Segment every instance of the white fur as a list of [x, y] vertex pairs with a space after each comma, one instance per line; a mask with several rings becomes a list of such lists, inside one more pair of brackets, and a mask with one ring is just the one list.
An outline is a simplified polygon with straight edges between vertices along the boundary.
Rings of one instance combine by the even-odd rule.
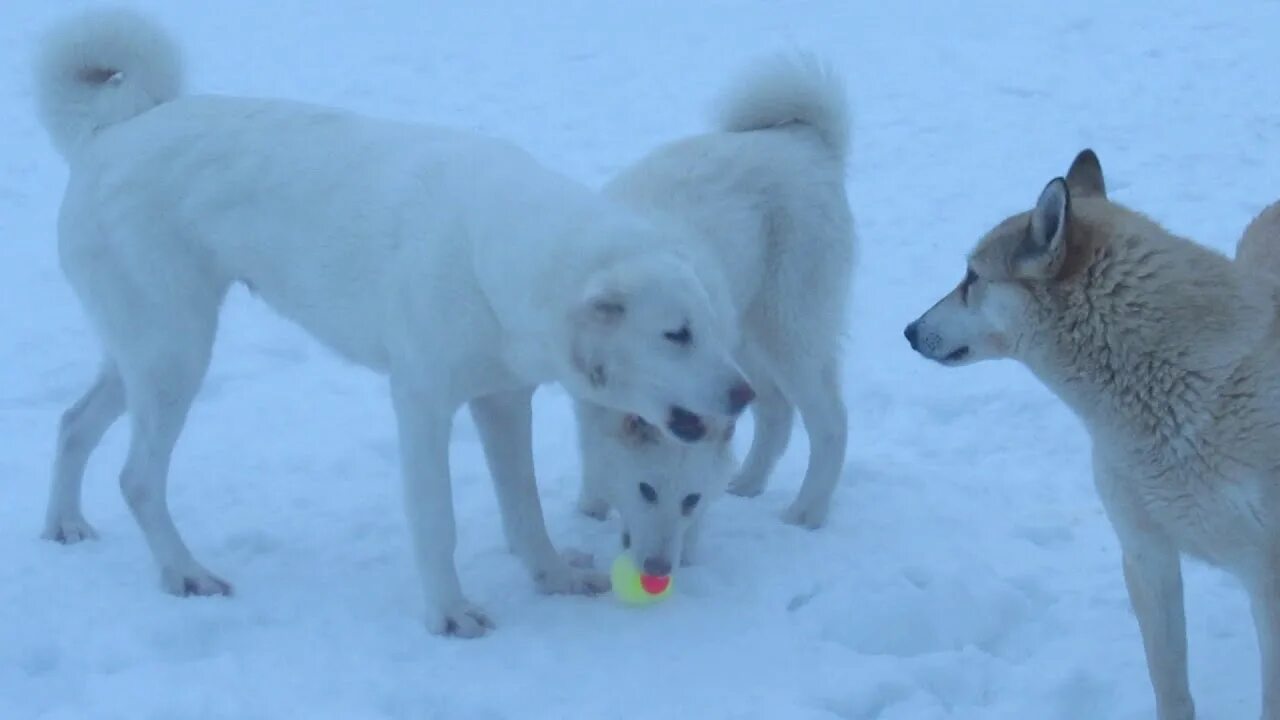
[[762, 58], [744, 70], [738, 79], [720, 99], [714, 111], [714, 125], [723, 132], [747, 132], [798, 123], [808, 126], [828, 147], [832, 155], [843, 160], [848, 156], [850, 137], [849, 109], [842, 80], [836, 72], [813, 54], [800, 53], [791, 56]]
[[44, 38], [36, 61], [38, 113], [59, 151], [69, 157], [98, 130], [130, 118], [157, 105], [175, 99], [181, 93], [183, 76], [181, 56], [177, 47], [162, 30], [145, 18], [127, 9], [112, 8], [87, 11], [78, 22], [68, 22], [54, 27]]
[[[607, 588], [607, 577], [566, 563], [547, 536], [534, 484], [529, 400], [536, 385], [557, 380], [578, 397], [639, 416], [688, 439], [731, 416], [730, 391], [744, 382], [730, 355], [733, 323], [713, 272], [691, 268], [679, 229], [641, 218], [542, 166], [509, 144], [453, 130], [372, 119], [323, 107], [283, 101], [209, 96], [177, 97], [177, 56], [161, 32], [134, 15], [73, 18], [47, 39], [40, 74], [42, 117], [71, 166], [59, 224], [59, 250], [65, 273], [101, 338], [105, 356], [97, 385], [63, 415], [45, 535], [65, 542], [93, 536], [80, 511], [80, 483], [87, 458], [108, 426], [127, 411], [133, 433], [120, 485], [172, 593], [229, 593], [230, 586], [200, 565], [179, 536], [164, 499], [169, 458], [207, 367], [223, 295], [238, 281], [346, 358], [387, 375], [399, 428], [405, 503], [433, 630], [467, 636], [482, 634], [491, 621], [464, 596], [456, 571], [448, 452], [452, 417], [468, 403], [484, 440], [510, 544], [545, 592], [596, 592]], [[675, 352], [663, 335], [687, 323], [704, 340], [697, 349]]]
[[[794, 523], [813, 528], [823, 524], [844, 463], [848, 419], [840, 386], [840, 357], [854, 253], [852, 223], [844, 183], [848, 131], [846, 101], [837, 77], [812, 57], [775, 57], [752, 66], [730, 89], [718, 108], [719, 131], [662, 146], [619, 175], [605, 188], [608, 195], [649, 216], [670, 218], [693, 229], [691, 253], [698, 268], [714, 268], [725, 280], [740, 324], [741, 342], [736, 354], [758, 395], [752, 410], [757, 423], [752, 447], [731, 490], [746, 496], [760, 493], [789, 440], [794, 406], [798, 408], [810, 438], [810, 462], [801, 490], [784, 517]], [[685, 536], [695, 534], [698, 519], [734, 469], [723, 428], [694, 446], [680, 446], [654, 433], [627, 432], [636, 426], [621, 414], [578, 405], [584, 472], [580, 509], [601, 518], [611, 504], [619, 510], [637, 566], [651, 560], [660, 566], [680, 561]], [[682, 505], [692, 494], [703, 497], [692, 513], [682, 513]], [[637, 489], [643, 481], [656, 489], [656, 502]]]

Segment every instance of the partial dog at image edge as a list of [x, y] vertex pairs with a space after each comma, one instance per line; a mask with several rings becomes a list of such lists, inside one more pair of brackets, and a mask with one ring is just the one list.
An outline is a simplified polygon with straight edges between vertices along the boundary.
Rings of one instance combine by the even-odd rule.
[[808, 465], [799, 492], [782, 517], [807, 529], [823, 525], [844, 466], [847, 438], [847, 413], [841, 388], [841, 359], [856, 238], [845, 185], [850, 138], [848, 104], [842, 80], [830, 67], [812, 55], [797, 53], [765, 57], [747, 66], [714, 105], [714, 131], [662, 145], [617, 175], [603, 188], [606, 194], [641, 213], [668, 217], [691, 228], [689, 254], [699, 266], [713, 267], [726, 278], [742, 334], [736, 355], [757, 395], [751, 406], [755, 430], [744, 463], [733, 481], [732, 422], [714, 429], [702, 443], [678, 444], [640, 418], [580, 400], [575, 405], [583, 467], [583, 483], [578, 503], [581, 512], [602, 520], [613, 506], [621, 518], [624, 551], [645, 570], [659, 576], [692, 562], [706, 509], [726, 488], [742, 497], [761, 494], [789, 441], [797, 408], [809, 439]]
[[1192, 720], [1196, 714], [1190, 691], [1180, 556], [1186, 554], [1233, 572], [1249, 593], [1261, 656], [1262, 719], [1280, 720], [1280, 315], [1280, 202], [1267, 208], [1249, 225], [1238, 244], [1236, 260], [1172, 234], [1149, 219], [1109, 199], [1098, 157], [1089, 149], [1078, 154], [1066, 175], [1048, 182], [1033, 210], [1009, 217], [987, 234], [970, 254], [962, 282], [905, 330], [910, 345], [927, 358], [952, 367], [994, 358], [1013, 358], [1023, 363], [1082, 419], [1091, 437], [1095, 485], [1121, 545], [1123, 575], [1142, 636], [1159, 720]]
[[[378, 119], [299, 102], [222, 96], [183, 96], [181, 56], [172, 40], [148, 19], [129, 10], [85, 12], [55, 26], [42, 42], [35, 68], [39, 117], [71, 169], [57, 228], [61, 267], [102, 343], [98, 381], [61, 418], [44, 535], [65, 544], [95, 537], [81, 510], [81, 484], [88, 459], [110, 425], [127, 413], [132, 433], [119, 484], [170, 593], [182, 595], [229, 595], [232, 586], [196, 561], [173, 522], [165, 497], [170, 459], [209, 364], [221, 303], [238, 282], [343, 357], [387, 376], [398, 429], [405, 508], [431, 631], [471, 638], [493, 626], [488, 614], [466, 597], [456, 570], [449, 448], [453, 417], [466, 404], [474, 418], [495, 483], [508, 542], [542, 593], [598, 594], [610, 588], [606, 573], [572, 566], [549, 540], [537, 495], [531, 441], [531, 395], [539, 384], [558, 381], [574, 397], [640, 416], [678, 442], [695, 442], [745, 409], [753, 394], [731, 353], [738, 333], [723, 277], [686, 259], [686, 230], [636, 213], [547, 168], [511, 144], [468, 132]], [[676, 341], [687, 333], [699, 339], [688, 348]]]

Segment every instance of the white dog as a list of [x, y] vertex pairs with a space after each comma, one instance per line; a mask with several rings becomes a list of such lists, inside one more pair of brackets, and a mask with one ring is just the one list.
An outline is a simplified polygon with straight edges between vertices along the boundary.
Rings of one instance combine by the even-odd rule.
[[45, 536], [67, 543], [94, 536], [80, 509], [81, 478], [87, 459], [107, 428], [127, 410], [133, 431], [120, 486], [161, 570], [164, 588], [176, 594], [226, 594], [231, 587], [197, 562], [181, 539], [166, 505], [168, 461], [208, 365], [222, 300], [231, 284], [241, 283], [347, 359], [387, 375], [398, 423], [406, 508], [434, 632], [479, 636], [492, 622], [463, 595], [454, 564], [455, 533], [448, 454], [452, 418], [461, 405], [470, 404], [498, 490], [507, 539], [544, 592], [594, 593], [608, 588], [607, 576], [570, 566], [548, 539], [534, 481], [530, 423], [530, 396], [538, 384], [557, 380], [576, 396], [643, 417], [680, 441], [694, 441], [742, 410], [752, 394], [730, 353], [736, 343], [732, 300], [713, 268], [695, 268], [685, 257], [683, 230], [636, 214], [544, 168], [516, 147], [463, 132], [373, 119], [322, 107], [275, 100], [179, 95], [182, 76], [178, 54], [170, 40], [143, 17], [111, 10], [69, 20], [47, 38], [37, 67], [40, 117], [71, 168], [58, 228], [62, 266], [100, 337], [106, 354], [97, 383], [61, 420]]
[[1010, 217], [992, 230], [969, 256], [964, 281], [905, 331], [909, 341], [922, 355], [949, 366], [1007, 357], [1022, 361], [1084, 421], [1092, 439], [1095, 482], [1122, 549], [1124, 577], [1143, 638], [1159, 720], [1191, 720], [1196, 714], [1189, 689], [1180, 553], [1186, 553], [1225, 568], [1240, 577], [1249, 589], [1262, 657], [1263, 720], [1280, 720], [1280, 402], [1280, 331], [1276, 309], [1280, 271], [1280, 205], [1265, 211], [1242, 236], [1235, 261], [1168, 232], [1147, 218], [1108, 199], [1098, 158], [1088, 150], [1079, 154], [1066, 175], [1047, 184], [1033, 210]]
[[[849, 130], [845, 94], [839, 78], [811, 57], [776, 57], [751, 66], [718, 103], [717, 131], [662, 146], [613, 180], [605, 194], [650, 217], [668, 218], [691, 229], [689, 250], [700, 267], [709, 267], [725, 277], [740, 324], [741, 342], [735, 354], [759, 396], [752, 407], [756, 423], [751, 449], [731, 490], [747, 496], [759, 494], [791, 437], [793, 405], [798, 408], [810, 440], [809, 466], [798, 496], [784, 516], [791, 522], [814, 529], [823, 523], [844, 462], [848, 421], [840, 384], [840, 357], [854, 252], [852, 221], [844, 183]], [[650, 574], [664, 575], [687, 555], [703, 510], [733, 470], [728, 442], [733, 425], [718, 426], [706, 441], [690, 445], [672, 442], [639, 418], [587, 402], [577, 403], [584, 477], [579, 507], [590, 516], [604, 517], [610, 504], [618, 509], [624, 527], [623, 542], [637, 564]], [[696, 348], [699, 338], [683, 333], [681, 340]]]

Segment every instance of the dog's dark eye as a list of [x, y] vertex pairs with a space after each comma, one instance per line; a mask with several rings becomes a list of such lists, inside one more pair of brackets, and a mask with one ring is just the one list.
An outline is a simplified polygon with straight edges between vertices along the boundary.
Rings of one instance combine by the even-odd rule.
[[702, 496], [696, 492], [685, 497], [682, 503], [682, 512], [686, 515], [691, 514], [697, 506]]
[[664, 333], [664, 337], [668, 340], [678, 345], [685, 346], [690, 344], [692, 340], [692, 336], [688, 324], [684, 324], [678, 331], [668, 331]]
[[640, 493], [645, 500], [650, 503], [656, 503], [658, 498], [656, 490], [648, 483], [642, 481], [639, 485]]
[[971, 269], [969, 269], [962, 282], [960, 288], [962, 301], [967, 303], [970, 288], [978, 278], [975, 272]]

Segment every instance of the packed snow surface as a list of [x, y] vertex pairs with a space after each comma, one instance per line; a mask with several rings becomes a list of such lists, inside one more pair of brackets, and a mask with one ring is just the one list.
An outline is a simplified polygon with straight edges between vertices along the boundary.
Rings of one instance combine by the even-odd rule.
[[[627, 608], [610, 598], [541, 597], [506, 547], [474, 427], [459, 414], [453, 448], [460, 572], [469, 596], [492, 612], [499, 629], [483, 641], [451, 640], [428, 635], [400, 503], [395, 436], [384, 380], [341, 361], [239, 289], [228, 300], [212, 370], [174, 458], [169, 502], [195, 554], [237, 586], [234, 598], [180, 599], [161, 594], [150, 556], [116, 486], [128, 429], [114, 427], [88, 469], [84, 511], [102, 539], [67, 547], [39, 540], [57, 416], [89, 385], [99, 356], [93, 336], [56, 263], [55, 219], [67, 169], [36, 124], [29, 59], [41, 29], [82, 2], [7, 0], [0, 4], [0, 646], [0, 719], [369, 718], [464, 720], [619, 718], [926, 720], [934, 718], [1139, 720], [1155, 716], [1137, 627], [1125, 597], [1116, 542], [1091, 484], [1087, 435], [1069, 411], [1014, 362], [945, 370], [911, 354], [900, 329], [962, 277], [964, 254], [987, 227], [1030, 203], [1085, 145], [1100, 153], [1112, 195], [1181, 233], [1229, 253], [1248, 219], [1280, 193], [1280, 4], [1265, 1], [889, 2], [726, 0], [383, 2], [136, 2], [171, 30], [186, 51], [191, 91], [299, 98], [391, 117], [465, 126], [518, 141], [550, 165], [596, 186], [658, 143], [706, 129], [711, 98], [746, 61], [778, 49], [806, 48], [824, 55], [846, 76], [855, 108], [850, 197], [861, 240], [845, 379], [851, 412], [850, 456], [828, 527], [812, 533], [779, 521], [801, 478], [808, 451], [800, 429], [765, 495], [714, 506], [701, 564], [680, 574], [673, 598], [652, 608]], [[1186, 584], [1192, 684], [1203, 719], [1236, 720], [1258, 714], [1258, 655], [1245, 595], [1226, 573], [1188, 562]], [[619, 527], [575, 514], [578, 467], [570, 408], [558, 387], [537, 393], [535, 442], [540, 486], [553, 538], [607, 563], [618, 550]]]

